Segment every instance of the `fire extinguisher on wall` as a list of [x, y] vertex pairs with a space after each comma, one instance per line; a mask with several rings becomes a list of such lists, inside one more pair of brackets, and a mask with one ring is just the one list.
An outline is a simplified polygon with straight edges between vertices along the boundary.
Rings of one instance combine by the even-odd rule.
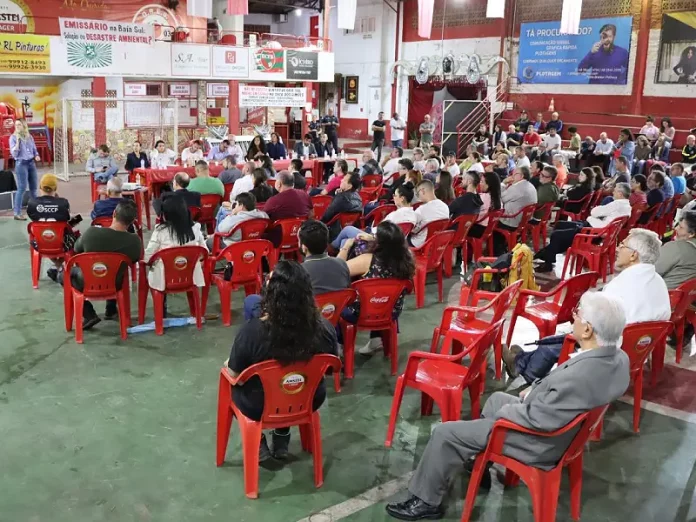
[[553, 112], [555, 111], [554, 104], [554, 98], [552, 97], [550, 102], [548, 110], [549, 112]]

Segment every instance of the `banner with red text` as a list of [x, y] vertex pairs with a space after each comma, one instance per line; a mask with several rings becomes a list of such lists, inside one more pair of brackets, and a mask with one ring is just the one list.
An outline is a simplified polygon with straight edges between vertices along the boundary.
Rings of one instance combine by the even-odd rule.
[[112, 44], [116, 43], [123, 44], [151, 45], [155, 39], [154, 26], [141, 24], [122, 22], [98, 20], [67, 18], [59, 18], [59, 25], [62, 40], [67, 43], [75, 42], [82, 45], [101, 43]]

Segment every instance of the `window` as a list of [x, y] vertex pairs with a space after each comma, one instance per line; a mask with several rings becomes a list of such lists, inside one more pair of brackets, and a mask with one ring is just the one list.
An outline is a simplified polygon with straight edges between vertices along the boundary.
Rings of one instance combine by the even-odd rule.
[[363, 17], [361, 18], [356, 18], [354, 29], [353, 31], [349, 30], [345, 30], [345, 35], [354, 34], [362, 34], [363, 39], [368, 39], [372, 38], [372, 33], [374, 33], [376, 29], [376, 17]]

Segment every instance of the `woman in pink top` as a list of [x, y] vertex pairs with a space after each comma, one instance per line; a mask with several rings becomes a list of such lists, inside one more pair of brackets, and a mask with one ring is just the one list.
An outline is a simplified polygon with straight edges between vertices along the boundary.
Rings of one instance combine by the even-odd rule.
[[[482, 205], [479, 211], [479, 216], [486, 216], [491, 210], [499, 210], [502, 208], [501, 195], [501, 186], [500, 179], [496, 173], [492, 172], [485, 172], [481, 178], [479, 185], [480, 195], [482, 201]], [[470, 227], [469, 235], [477, 238], [481, 237], [488, 223], [488, 218], [485, 217]]]
[[332, 193], [339, 188], [343, 177], [348, 173], [348, 163], [344, 160], [337, 160], [335, 163], [333, 172], [335, 173], [331, 178], [328, 183], [325, 187], [321, 192], [322, 195], [333, 195]]

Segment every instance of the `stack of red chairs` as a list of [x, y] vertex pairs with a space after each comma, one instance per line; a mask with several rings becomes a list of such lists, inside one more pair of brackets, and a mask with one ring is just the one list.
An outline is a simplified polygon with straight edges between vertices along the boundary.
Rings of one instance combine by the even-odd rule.
[[599, 229], [586, 227], [574, 237], [572, 245], [567, 251], [561, 278], [565, 279], [568, 267], [578, 275], [581, 271], [585, 262], [591, 271], [600, 272], [604, 283], [608, 272], [613, 274], [618, 236], [628, 217], [615, 219], [603, 228]]

